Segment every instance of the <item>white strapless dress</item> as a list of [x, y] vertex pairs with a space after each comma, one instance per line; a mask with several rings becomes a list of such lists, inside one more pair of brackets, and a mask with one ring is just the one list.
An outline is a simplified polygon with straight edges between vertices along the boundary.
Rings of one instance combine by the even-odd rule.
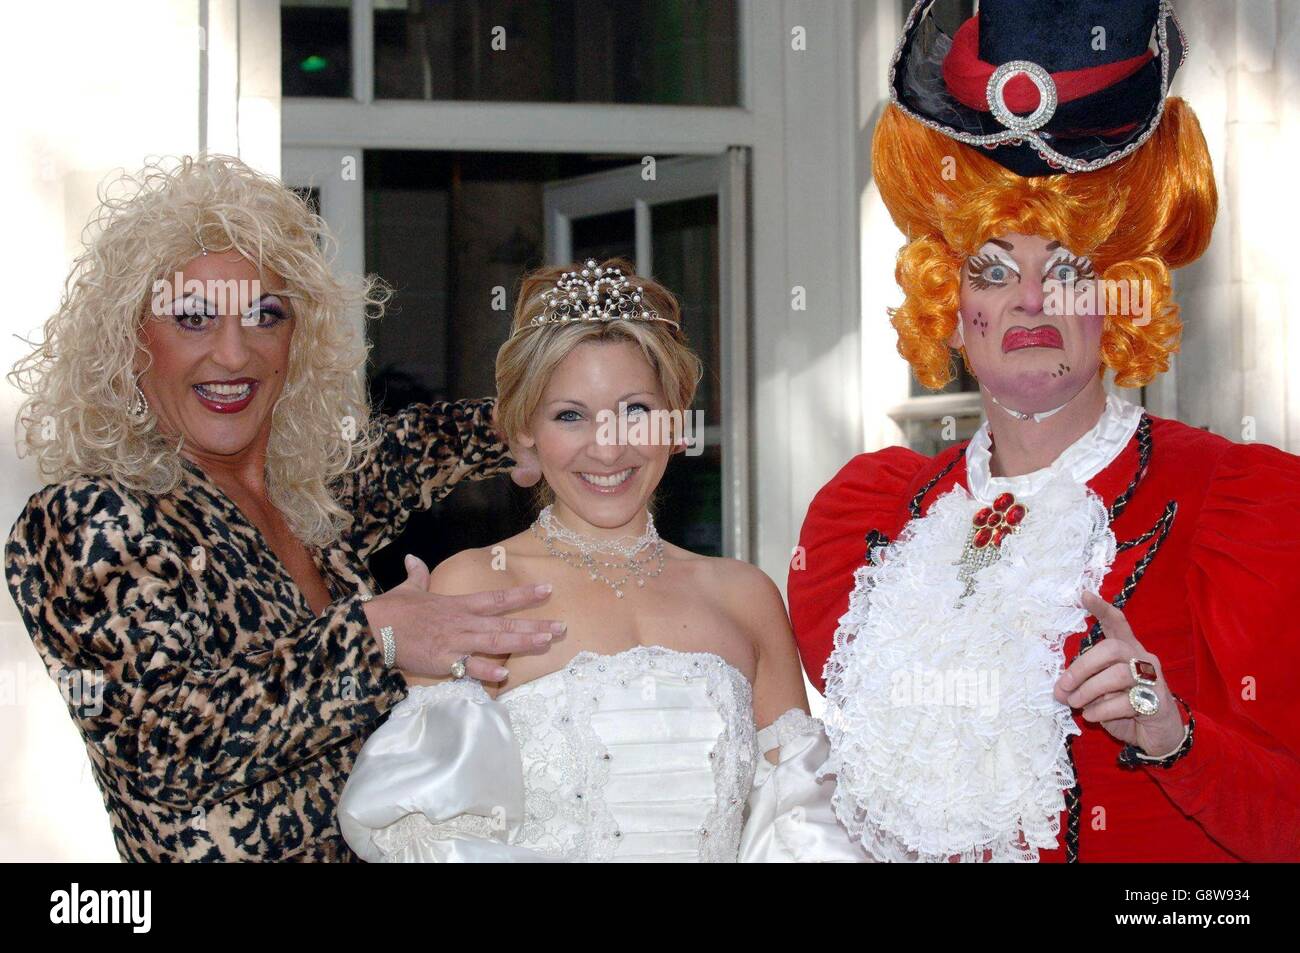
[[[717, 655], [639, 646], [612, 656], [581, 652], [565, 668], [490, 698], [479, 682], [469, 679], [413, 688], [361, 750], [337, 810], [343, 834], [356, 854], [369, 862], [734, 861], [866, 861], [866, 855], [839, 824], [831, 808], [834, 778], [816, 779], [830, 752], [821, 723], [795, 708], [761, 731], [755, 730], [750, 686], [743, 674]], [[763, 756], [778, 748], [777, 765]]]

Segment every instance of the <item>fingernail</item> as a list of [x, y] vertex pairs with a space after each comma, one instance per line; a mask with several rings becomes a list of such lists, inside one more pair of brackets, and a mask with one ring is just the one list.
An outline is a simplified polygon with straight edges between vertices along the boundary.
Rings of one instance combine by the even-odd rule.
[[551, 641], [552, 637], [550, 633], [539, 633], [535, 635], [535, 645], [546, 645]]
[[552, 585], [548, 583], [535, 585], [535, 591], [536, 595], [541, 596], [549, 595], [552, 591]]
[[567, 629], [567, 624], [562, 622], [551, 623], [550, 629], [553, 634], [558, 635], [563, 634]]
[[508, 674], [508, 670], [503, 667], [499, 667], [494, 670], [493, 675], [494, 680], [501, 681], [505, 679]]
[[1058, 683], [1062, 690], [1068, 692], [1072, 690], [1074, 686], [1073, 677], [1067, 673], [1062, 676]]

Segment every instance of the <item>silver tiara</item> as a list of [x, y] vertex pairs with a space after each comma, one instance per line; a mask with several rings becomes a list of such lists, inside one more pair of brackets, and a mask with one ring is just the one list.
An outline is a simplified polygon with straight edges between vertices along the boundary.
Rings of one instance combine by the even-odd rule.
[[633, 287], [619, 268], [600, 268], [594, 259], [587, 259], [581, 271], [565, 272], [553, 288], [542, 296], [545, 303], [544, 310], [518, 329], [517, 333], [537, 327], [583, 321], [590, 322], [638, 321], [667, 323], [678, 329], [679, 323], [645, 307], [642, 301], [643, 287]]

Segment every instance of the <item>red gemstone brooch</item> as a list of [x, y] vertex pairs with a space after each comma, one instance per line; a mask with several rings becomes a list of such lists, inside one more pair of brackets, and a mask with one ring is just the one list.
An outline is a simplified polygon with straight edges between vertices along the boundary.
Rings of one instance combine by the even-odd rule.
[[1000, 494], [993, 502], [992, 507], [983, 507], [974, 515], [960, 562], [959, 576], [965, 583], [962, 599], [973, 593], [975, 573], [994, 562], [1000, 554], [1000, 547], [1007, 536], [1017, 531], [1027, 513], [1027, 507], [1008, 492]]

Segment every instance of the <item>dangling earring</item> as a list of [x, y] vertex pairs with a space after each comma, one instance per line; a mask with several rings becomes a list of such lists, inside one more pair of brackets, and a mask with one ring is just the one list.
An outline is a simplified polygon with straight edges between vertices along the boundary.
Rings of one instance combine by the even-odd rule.
[[132, 419], [139, 421], [143, 420], [147, 415], [149, 410], [149, 406], [145, 397], [137, 381], [134, 385], [134, 393], [128, 405], [128, 413]]

